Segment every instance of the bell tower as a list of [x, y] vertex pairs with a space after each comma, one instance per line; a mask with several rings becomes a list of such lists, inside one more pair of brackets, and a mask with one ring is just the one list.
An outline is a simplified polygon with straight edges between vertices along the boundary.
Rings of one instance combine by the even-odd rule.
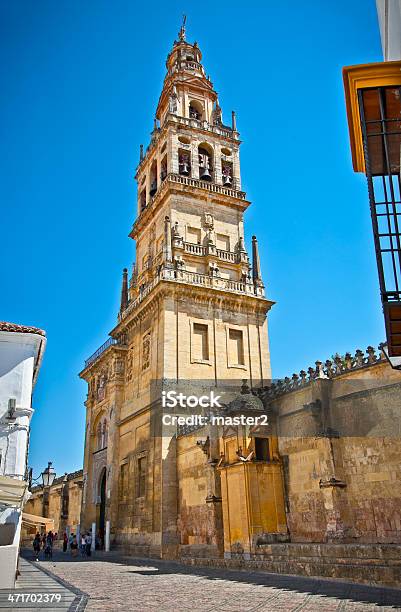
[[[164, 435], [151, 413], [158, 401], [151, 393], [152, 381], [206, 381], [209, 389], [225, 381], [246, 379], [253, 389], [267, 382], [271, 377], [267, 330], [267, 313], [274, 302], [266, 300], [256, 237], [252, 238], [252, 262], [245, 248], [243, 215], [250, 204], [242, 190], [239, 153], [240, 139], [234, 111], [229, 125], [225, 124], [217, 93], [202, 64], [202, 52], [196, 43], [186, 41], [185, 20], [166, 62], [166, 74], [156, 110], [150, 142], [146, 150], [141, 146], [135, 177], [137, 184], [137, 206], [136, 217], [129, 235], [136, 243], [136, 259], [130, 277], [124, 269], [118, 321], [107, 342], [87, 360], [81, 376], [88, 381], [87, 434], [85, 446], [83, 525], [95, 521], [101, 470], [106, 469], [106, 519], [110, 524], [112, 541], [146, 553], [175, 556], [180, 545], [180, 525], [185, 514], [180, 506], [182, 489], [177, 474], [176, 437]], [[217, 470], [208, 480], [208, 490], [202, 498], [192, 500], [209, 526], [208, 545], [218, 547], [221, 540], [222, 512]], [[108, 448], [96, 450], [96, 426], [105, 420], [108, 427]]]

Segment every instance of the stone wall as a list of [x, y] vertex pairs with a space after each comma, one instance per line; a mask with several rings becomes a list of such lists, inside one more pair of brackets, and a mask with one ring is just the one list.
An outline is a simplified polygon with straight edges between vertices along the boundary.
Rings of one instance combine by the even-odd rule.
[[287, 520], [292, 542], [322, 542], [333, 541], [379, 543], [401, 543], [401, 374], [393, 369], [382, 358], [356, 367], [344, 368], [335, 376], [320, 370], [320, 375], [312, 377], [302, 385], [297, 384], [269, 400], [269, 407], [276, 423], [280, 453], [284, 467], [287, 507]]
[[401, 555], [401, 545], [383, 545], [319, 544], [291, 544], [267, 545], [260, 547], [258, 553], [249, 560], [240, 557], [228, 559], [218, 559], [182, 558], [182, 562], [188, 565], [222, 567], [245, 570], [249, 572], [262, 570], [269, 572], [285, 574], [294, 574], [338, 579], [373, 585], [384, 585], [390, 587], [399, 587], [401, 583], [401, 570], [399, 562]]
[[[24, 512], [40, 517], [52, 518], [54, 522], [54, 527], [53, 532], [57, 533], [61, 536], [67, 527], [75, 533], [80, 520], [82, 497], [83, 475], [82, 469], [78, 471], [68, 474], [63, 477], [56, 478], [46, 497], [48, 503], [44, 505], [43, 492], [43, 488], [39, 486], [33, 487], [31, 496], [24, 506]], [[39, 527], [28, 527], [23, 525], [22, 538], [26, 539], [34, 536]]]
[[179, 437], [177, 443], [177, 470], [179, 486], [178, 495], [178, 527], [180, 547], [180, 555], [220, 556], [222, 549], [222, 527], [221, 500], [216, 500], [211, 493], [211, 482], [213, 468], [207, 463], [207, 458], [197, 440], [205, 438], [204, 431], [200, 430], [193, 434]]

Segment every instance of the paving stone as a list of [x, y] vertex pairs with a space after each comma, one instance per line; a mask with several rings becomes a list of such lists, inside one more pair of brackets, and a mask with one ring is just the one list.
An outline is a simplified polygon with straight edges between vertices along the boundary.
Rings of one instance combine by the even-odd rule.
[[91, 558], [73, 557], [57, 551], [52, 561], [41, 560], [33, 566], [48, 573], [37, 579], [44, 584], [53, 576], [58, 580], [58, 588], [68, 588], [76, 603], [77, 593], [86, 596], [84, 603], [88, 612], [143, 611], [151, 610], [161, 612], [256, 612], [365, 612], [401, 610], [401, 590], [368, 586], [328, 580], [217, 568], [188, 566], [170, 561], [138, 559], [117, 554], [96, 552]]

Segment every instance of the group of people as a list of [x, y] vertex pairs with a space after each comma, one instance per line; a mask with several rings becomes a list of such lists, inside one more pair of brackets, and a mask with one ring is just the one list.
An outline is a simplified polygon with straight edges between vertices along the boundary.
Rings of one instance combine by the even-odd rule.
[[44, 532], [41, 535], [38, 531], [36, 534], [33, 542], [33, 546], [34, 552], [36, 556], [36, 560], [38, 560], [39, 554], [42, 549], [44, 552], [46, 558], [52, 558], [53, 547], [53, 543], [56, 538], [57, 540], [57, 533], [53, 534], [50, 530], [48, 533]]
[[[69, 547], [72, 557], [76, 557], [78, 554], [78, 545], [77, 536], [72, 532], [68, 537], [66, 531], [63, 536], [63, 552], [66, 552]], [[81, 534], [81, 540], [79, 545], [82, 556], [91, 556], [92, 538], [91, 533]]]
[[[64, 553], [70, 550], [72, 558], [78, 556], [79, 550], [82, 556], [91, 556], [92, 544], [92, 536], [90, 532], [81, 534], [78, 543], [77, 535], [73, 533], [68, 535], [65, 531], [63, 535], [62, 549]], [[33, 541], [33, 547], [36, 558], [38, 560], [40, 551], [43, 550], [46, 558], [52, 559], [53, 553], [53, 543], [58, 537], [57, 533], [50, 531], [48, 533], [44, 532], [41, 534], [37, 532]], [[95, 540], [95, 545], [96, 549], [102, 548], [102, 540], [98, 534]]]

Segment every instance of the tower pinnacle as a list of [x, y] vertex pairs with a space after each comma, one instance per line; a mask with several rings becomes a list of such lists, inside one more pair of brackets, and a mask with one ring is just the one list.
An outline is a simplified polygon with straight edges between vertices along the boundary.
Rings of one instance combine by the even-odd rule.
[[124, 311], [127, 308], [128, 304], [128, 273], [127, 268], [123, 268], [123, 275], [121, 292], [120, 313]]
[[185, 41], [186, 37], [186, 15], [183, 15], [183, 18], [181, 27], [179, 33], [179, 40], [181, 41]]

